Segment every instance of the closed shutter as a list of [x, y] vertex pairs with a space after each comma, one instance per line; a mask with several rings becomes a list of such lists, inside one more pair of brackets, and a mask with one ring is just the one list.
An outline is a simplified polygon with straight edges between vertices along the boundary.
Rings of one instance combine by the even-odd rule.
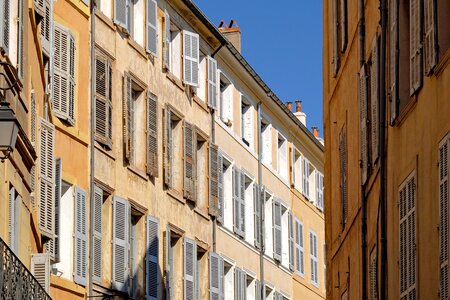
[[128, 163], [131, 163], [132, 157], [133, 148], [132, 142], [133, 132], [132, 128], [133, 116], [133, 103], [132, 83], [131, 79], [127, 74], [123, 78], [123, 138], [124, 150], [125, 154], [124, 156]]
[[436, 26], [437, 28], [436, 7], [436, 0], [424, 0], [424, 45], [425, 57], [424, 61], [425, 69], [425, 73], [429, 76], [432, 72], [434, 67], [436, 66], [438, 57], [437, 33]]
[[157, 4], [156, 0], [146, 0], [146, 7], [147, 11], [146, 18], [147, 22], [146, 27], [147, 32], [146, 41], [146, 50], [150, 53], [155, 56], [157, 55], [158, 33], [157, 24]]
[[370, 70], [370, 94], [371, 116], [371, 158], [372, 166], [374, 166], [378, 158], [379, 130], [379, 66], [379, 59], [378, 42], [379, 40], [378, 35], [376, 35], [372, 44], [372, 64]]
[[185, 30], [183, 30], [183, 57], [184, 83], [193, 86], [197, 87], [199, 83], [198, 67], [199, 63], [199, 35]]
[[240, 229], [241, 237], [245, 238], [245, 174], [241, 169], [240, 176], [240, 202]]
[[53, 108], [55, 115], [62, 119], [66, 120], [69, 124], [73, 125], [75, 121], [74, 118], [74, 90], [75, 82], [74, 78], [75, 52], [75, 47], [74, 38], [71, 32], [60, 24], [55, 23], [54, 34], [54, 51], [53, 55], [54, 67], [53, 90]]
[[173, 168], [172, 164], [173, 158], [173, 152], [172, 154], [173, 149], [172, 142], [173, 144], [172, 135], [172, 125], [171, 112], [170, 108], [166, 105], [164, 112], [164, 133], [163, 137], [164, 153], [164, 183], [170, 190], [173, 186]]
[[61, 206], [60, 201], [61, 203], [62, 180], [62, 159], [58, 157], [55, 161], [55, 226], [54, 249], [54, 261], [55, 263], [60, 261], [60, 233], [61, 211], [60, 213]]
[[422, 61], [422, 4], [420, 0], [410, 0], [410, 60], [411, 58], [410, 67], [410, 93], [411, 95], [418, 91], [422, 85], [423, 76]]
[[171, 37], [170, 28], [170, 16], [167, 11], [166, 9], [164, 12], [164, 27], [163, 31], [164, 35], [163, 46], [163, 57], [164, 67], [168, 70], [170, 70], [171, 66], [170, 65], [171, 61], [170, 56], [170, 41]]
[[340, 181], [341, 203], [341, 223], [344, 228], [347, 221], [347, 155], [346, 134], [346, 130], [345, 125], [341, 130], [339, 136], [339, 148], [340, 170]]
[[296, 227], [296, 271], [299, 275], [304, 276], [304, 255], [303, 234], [303, 225], [304, 224], [297, 220], [295, 221]]
[[261, 283], [257, 278], [255, 281], [255, 300], [262, 300], [261, 293]]
[[99, 53], [96, 53], [96, 84], [95, 82], [96, 88], [95, 127], [95, 136], [97, 141], [110, 147], [112, 146], [112, 74], [111, 60]]
[[[17, 69], [19, 78], [24, 79], [24, 73], [25, 69], [24, 64], [24, 24], [25, 20], [24, 15], [24, 2], [23, 0], [19, 0], [18, 3], [19, 7], [18, 30], [18, 47], [17, 51], [18, 51], [17, 57], [18, 65]], [[28, 5], [25, 6], [28, 7]]]
[[17, 256], [18, 254], [18, 241], [19, 237], [18, 233], [19, 219], [19, 211], [21, 198], [17, 195], [14, 187], [11, 187], [9, 191], [9, 227], [9, 246]]
[[[209, 177], [210, 181], [209, 196], [209, 213], [214, 216], [219, 217], [219, 205], [220, 207], [219, 200], [219, 176], [224, 176], [220, 174], [221, 168], [221, 161], [219, 164], [219, 150], [217, 146], [213, 144], [209, 144]], [[223, 194], [223, 189], [221, 193]]]
[[221, 151], [219, 151], [218, 160], [218, 189], [218, 200], [219, 205], [218, 210], [218, 221], [222, 223], [223, 225], [224, 209], [224, 180], [223, 159], [223, 155]]
[[40, 119], [39, 138], [39, 223], [42, 234], [52, 239], [54, 235], [54, 210], [55, 188], [55, 180], [54, 145], [54, 129], [55, 131], [54, 125], [43, 119]]
[[159, 249], [159, 220], [151, 216], [147, 216], [147, 233], [146, 272], [146, 290], [147, 300], [158, 300], [159, 280], [160, 274], [158, 265]]
[[93, 261], [93, 280], [99, 283], [102, 283], [102, 230], [103, 219], [102, 216], [103, 194], [103, 190], [96, 185], [94, 188], [94, 197], [93, 214], [94, 218], [93, 225], [93, 230], [94, 234], [93, 239], [93, 254], [94, 252]]
[[9, 47], [10, 41], [9, 42], [10, 24], [10, 0], [3, 0], [0, 7], [0, 39], [0, 46], [8, 55], [9, 51]]
[[184, 150], [184, 197], [189, 200], [194, 201], [196, 200], [195, 193], [196, 195], [195, 184], [196, 173], [195, 156], [196, 149], [195, 142], [195, 127], [191, 124], [187, 122], [184, 122], [184, 144], [183, 142]]
[[241, 270], [237, 268], [235, 268], [234, 271], [234, 295], [235, 293], [234, 299], [237, 300], [242, 300], [241, 293], [242, 295], [241, 274]]
[[338, 31], [339, 33], [338, 8], [338, 0], [333, 0], [333, 17], [332, 21], [333, 31], [333, 58], [332, 63], [334, 67], [333, 70], [333, 77], [336, 77], [338, 73], [340, 63], [339, 48], [339, 36]]
[[274, 253], [273, 254], [275, 259], [281, 262], [282, 248], [282, 237], [281, 216], [282, 218], [281, 210], [281, 206], [280, 202], [276, 199], [274, 199], [273, 204], [273, 242], [274, 250], [273, 248]]
[[112, 287], [117, 290], [126, 292], [128, 289], [129, 261], [128, 262], [129, 249], [129, 238], [130, 210], [129, 203], [125, 200], [116, 196], [113, 199], [113, 254], [112, 262], [113, 266], [112, 275]]
[[128, 10], [128, 0], [114, 0], [114, 22], [124, 28], [128, 28], [128, 20], [127, 16]]
[[233, 165], [232, 172], [232, 176], [233, 198], [233, 221], [234, 219], [233, 226], [234, 232], [239, 235], [241, 234], [240, 231], [240, 181], [241, 177], [240, 175], [240, 171], [237, 167]]
[[49, 292], [50, 284], [50, 258], [48, 254], [46, 253], [35, 253], [37, 254], [32, 254], [31, 259], [31, 273], [44, 290], [48, 293]]
[[197, 259], [196, 242], [188, 238], [184, 238], [184, 300], [196, 300], [195, 290], [196, 291], [195, 287], [195, 283], [196, 265]]
[[363, 185], [366, 181], [368, 176], [368, 139], [367, 116], [367, 105], [368, 101], [367, 92], [367, 82], [366, 65], [364, 64], [361, 68], [359, 75], [359, 96], [360, 118], [360, 149], [361, 171], [361, 180]]
[[74, 243], [75, 247], [74, 262], [74, 281], [79, 284], [86, 285], [87, 281], [87, 257], [88, 259], [87, 247], [87, 195], [85, 191], [78, 187], [75, 187], [75, 226]]
[[391, 125], [394, 124], [395, 120], [397, 117], [398, 113], [399, 95], [398, 91], [399, 73], [399, 68], [397, 63], [399, 58], [399, 44], [398, 40], [399, 34], [399, 21], [398, 16], [399, 0], [392, 0], [388, 3], [390, 3], [390, 30], [389, 35], [390, 39], [389, 46], [389, 69], [390, 91], [390, 121]]
[[293, 222], [293, 218], [292, 211], [289, 211], [288, 214], [288, 227], [289, 247], [289, 267], [292, 272], [294, 269], [294, 241]]
[[223, 286], [223, 258], [216, 253], [210, 252], [209, 260], [210, 266], [209, 273], [210, 271], [210, 300], [222, 300], [224, 295]]
[[218, 108], [217, 103], [217, 61], [211, 57], [209, 56], [207, 57], [208, 69], [208, 105], [215, 110], [219, 109]]
[[148, 175], [154, 177], [158, 177], [158, 99], [153, 93], [149, 92], [147, 94], [147, 162], [146, 167]]
[[400, 249], [399, 253], [400, 285], [400, 299], [416, 299], [416, 226], [415, 195], [415, 180], [414, 175], [408, 178], [401, 186], [399, 192], [399, 241]]
[[445, 139], [444, 143], [440, 145], [439, 152], [439, 213], [439, 241], [440, 249], [439, 247], [440, 267], [440, 299], [448, 299], [449, 295], [449, 218], [449, 186], [448, 173], [449, 151], [449, 146], [448, 139]]
[[259, 189], [259, 185], [256, 183], [254, 183], [253, 186], [254, 211], [254, 243], [256, 248], [260, 249], [261, 245], [261, 200], [259, 197], [260, 193]]
[[369, 300], [377, 300], [377, 255], [376, 248], [375, 248], [370, 255], [369, 272], [369, 276], [370, 292], [369, 290], [370, 296]]

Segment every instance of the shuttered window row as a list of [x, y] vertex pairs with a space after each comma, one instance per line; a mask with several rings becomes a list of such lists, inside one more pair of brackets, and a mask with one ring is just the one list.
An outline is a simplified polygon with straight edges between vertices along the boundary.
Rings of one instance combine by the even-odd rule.
[[450, 152], [449, 150], [450, 146], [448, 138], [446, 138], [441, 144], [439, 150], [439, 166], [438, 170], [439, 180], [439, 240], [440, 274], [440, 299], [447, 299], [449, 295], [449, 217], [449, 158]]

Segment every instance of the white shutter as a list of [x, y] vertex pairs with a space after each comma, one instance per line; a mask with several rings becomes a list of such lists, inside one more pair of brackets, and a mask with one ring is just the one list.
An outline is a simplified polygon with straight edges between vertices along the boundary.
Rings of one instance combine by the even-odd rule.
[[47, 293], [49, 292], [50, 284], [50, 258], [48, 253], [39, 253], [37, 254], [32, 254], [31, 259], [31, 273], [36, 279], [41, 286]]
[[165, 278], [166, 284], [165, 289], [166, 297], [164, 297], [168, 300], [173, 299], [173, 294], [174, 284], [173, 280], [174, 272], [173, 249], [171, 243], [171, 232], [169, 226], [166, 227], [165, 238]]
[[370, 94], [371, 116], [371, 158], [372, 166], [374, 166], [378, 158], [379, 131], [379, 67], [379, 59], [378, 42], [379, 40], [378, 35], [376, 35], [372, 44], [372, 64], [370, 70]]
[[274, 247], [273, 251], [274, 259], [275, 259], [281, 262], [282, 248], [282, 237], [281, 216], [281, 205], [279, 201], [280, 200], [274, 199], [273, 202], [273, 247]]
[[422, 85], [423, 72], [422, 67], [422, 10], [422, 5], [421, 0], [410, 0], [410, 55], [410, 93], [411, 95], [418, 91]]
[[295, 147], [296, 146], [292, 145], [291, 150], [291, 165], [290, 169], [291, 173], [291, 187], [295, 187], [295, 156], [296, 150], [295, 152]]
[[16, 191], [14, 187], [11, 187], [9, 191], [9, 246], [17, 256], [18, 254], [18, 244], [19, 234], [18, 236], [19, 230], [19, 210], [20, 206], [21, 198], [20, 196], [16, 194]]
[[156, 0], [146, 0], [146, 8], [147, 12], [146, 17], [147, 22], [146, 27], [147, 32], [146, 41], [146, 50], [150, 53], [155, 56], [157, 55], [158, 33], [157, 24], [157, 4]]
[[170, 26], [170, 16], [167, 11], [166, 9], [164, 12], [164, 28], [163, 53], [163, 57], [164, 65], [167, 70], [170, 70], [171, 66], [170, 49], [170, 41], [171, 37]]
[[240, 234], [242, 238], [245, 238], [245, 174], [242, 169], [240, 172], [240, 199], [240, 214], [239, 218], [240, 228]]
[[398, 113], [398, 83], [399, 73], [398, 66], [397, 62], [399, 58], [398, 55], [399, 51], [398, 32], [399, 28], [398, 11], [399, 0], [392, 0], [388, 3], [390, 3], [390, 30], [389, 35], [390, 39], [389, 44], [389, 69], [390, 91], [390, 120], [391, 126], [396, 120]]
[[199, 35], [185, 30], [183, 30], [183, 57], [184, 83], [198, 88], [199, 80], [199, 76], [198, 72], [199, 64]]
[[208, 71], [208, 106], [216, 110], [218, 109], [217, 102], [217, 61], [211, 57], [209, 56], [207, 57]]
[[196, 269], [197, 255], [196, 242], [188, 238], [184, 238], [184, 300], [196, 300], [195, 291], [196, 291], [195, 286], [195, 279]]
[[93, 249], [94, 247], [93, 254], [94, 252], [93, 261], [93, 278], [97, 283], [102, 283], [102, 230], [103, 219], [102, 217], [103, 195], [103, 190], [96, 185], [94, 188], [94, 199], [93, 214], [94, 218], [93, 229], [94, 234], [93, 241]]
[[159, 220], [151, 216], [147, 216], [147, 230], [146, 265], [146, 290], [147, 300], [158, 300], [159, 280], [160, 276], [158, 259], [159, 255]]
[[439, 247], [440, 267], [440, 299], [448, 299], [449, 293], [449, 181], [448, 175], [449, 167], [448, 169], [449, 155], [449, 146], [448, 139], [444, 139], [446, 140], [440, 145], [439, 152], [439, 210], [439, 241], [440, 249]]
[[9, 42], [10, 24], [10, 0], [3, 0], [0, 4], [0, 48], [1, 48], [8, 54], [9, 50], [9, 46], [10, 40]]
[[[19, 78], [24, 79], [24, 73], [25, 69], [24, 64], [24, 26], [25, 21], [24, 6], [24, 0], [19, 0], [19, 8], [18, 29], [18, 47], [17, 51], [18, 51], [17, 57], [18, 67], [18, 72]], [[26, 8], [28, 8], [28, 1], [25, 3], [27, 3]]]
[[[220, 215], [219, 212], [220, 207], [219, 198], [219, 191], [221, 183], [219, 181], [219, 176], [224, 176], [221, 174], [221, 166], [222, 162], [219, 159], [219, 150], [217, 146], [213, 144], [209, 144], [209, 185], [210, 183], [209, 190], [209, 213], [214, 216], [218, 217]], [[222, 193], [222, 198], [223, 196], [223, 190]], [[222, 180], [223, 183], [223, 177]]]
[[432, 73], [433, 69], [437, 63], [438, 54], [437, 52], [438, 48], [437, 41], [437, 33], [435, 29], [435, 25], [438, 19], [435, 17], [436, 7], [436, 1], [432, 0], [424, 0], [424, 47], [425, 57], [424, 62], [425, 68], [425, 72], [428, 76]]
[[261, 199], [259, 198], [260, 192], [258, 183], [254, 183], [253, 188], [254, 210], [254, 243], [256, 248], [260, 249], [261, 245]]
[[295, 221], [296, 229], [296, 271], [300, 276], [304, 276], [304, 256], [303, 235], [303, 223], [302, 223], [298, 220]]
[[[43, 6], [44, 14], [43, 19], [41, 22], [41, 27], [40, 34], [42, 46], [42, 50], [44, 54], [48, 57], [50, 56], [50, 39], [52, 27], [52, 18], [53, 14], [51, 2], [50, 0], [44, 0]], [[5, 0], [8, 1], [10, 0]]]
[[61, 215], [60, 211], [61, 203], [60, 205], [61, 200], [62, 180], [62, 159], [58, 157], [55, 161], [55, 224], [54, 222], [55, 228], [55, 236], [53, 242], [54, 244], [53, 255], [54, 263], [59, 262], [60, 260], [60, 229]]
[[368, 174], [368, 141], [367, 118], [367, 81], [366, 66], [365, 64], [360, 68], [359, 79], [359, 91], [360, 125], [360, 149], [361, 171], [361, 179], [363, 185], [366, 182]]
[[127, 13], [128, 7], [127, 9], [128, 4], [128, 0], [114, 0], [114, 22], [124, 28], [128, 28], [128, 22]]
[[309, 172], [310, 174], [309, 165], [309, 161], [304, 157], [302, 157], [302, 168], [303, 172], [302, 177], [303, 181], [302, 189], [304, 196], [305, 196], [309, 199], [310, 196], [309, 191]]
[[261, 283], [257, 278], [255, 281], [255, 300], [262, 300], [261, 293]]
[[129, 264], [128, 257], [129, 253], [129, 238], [130, 210], [128, 201], [116, 196], [113, 199], [113, 252], [112, 285], [114, 289], [125, 292], [128, 291], [128, 286]]
[[77, 283], [85, 286], [87, 283], [87, 274], [88, 256], [87, 249], [88, 245], [87, 236], [87, 195], [85, 191], [78, 187], [75, 187], [75, 221], [74, 248], [75, 246], [74, 255], [74, 281]]
[[224, 184], [223, 155], [221, 151], [219, 151], [218, 162], [218, 177], [219, 175], [218, 182], [218, 196], [219, 200], [218, 215], [218, 221], [222, 223], [223, 225], [224, 209]]
[[317, 286], [318, 284], [318, 265], [317, 240], [317, 236], [314, 232], [310, 231], [310, 252], [311, 272], [311, 283], [312, 283]]
[[210, 270], [209, 268], [210, 276], [210, 300], [223, 300], [224, 296], [223, 285], [223, 258], [216, 253], [211, 252], [209, 257], [210, 261]]
[[323, 204], [324, 206], [323, 199], [323, 176], [320, 172], [316, 171], [316, 193], [317, 203], [316, 201], [317, 208], [323, 211]]
[[292, 211], [289, 211], [288, 214], [288, 228], [289, 248], [289, 267], [292, 272], [294, 269], [294, 241], [293, 222], [293, 216]]
[[241, 178], [239, 169], [235, 166], [233, 164], [232, 173], [232, 178], [233, 200], [233, 228], [235, 233], [239, 235], [240, 235], [240, 180]]

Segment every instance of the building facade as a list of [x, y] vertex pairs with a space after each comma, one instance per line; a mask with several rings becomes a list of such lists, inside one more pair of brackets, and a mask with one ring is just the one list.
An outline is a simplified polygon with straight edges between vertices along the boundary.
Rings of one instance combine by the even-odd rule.
[[361, 298], [366, 299], [446, 299], [448, 295], [447, 263], [448, 231], [448, 200], [447, 169], [449, 120], [444, 116], [448, 113], [449, 55], [450, 33], [445, 25], [450, 9], [447, 1], [367, 1], [353, 2], [342, 0], [324, 1], [323, 11], [324, 21], [323, 75], [324, 84], [325, 174], [325, 196], [327, 255], [327, 299]]

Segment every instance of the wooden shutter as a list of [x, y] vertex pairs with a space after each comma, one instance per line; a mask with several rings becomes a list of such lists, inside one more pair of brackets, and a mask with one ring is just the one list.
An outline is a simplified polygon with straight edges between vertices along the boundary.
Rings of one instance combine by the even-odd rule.
[[341, 45], [340, 50], [343, 54], [346, 51], [348, 38], [347, 17], [347, 0], [339, 0], [340, 4], [339, 11], [339, 18], [340, 18], [338, 27], [340, 26], [341, 33], [340, 38], [341, 36]]
[[159, 220], [151, 216], [147, 216], [147, 230], [146, 265], [146, 290], [147, 300], [158, 300], [159, 280], [160, 275], [158, 259], [159, 255]]
[[218, 210], [218, 218], [217, 216], [218, 221], [222, 223], [223, 225], [224, 211], [224, 180], [223, 159], [223, 155], [221, 151], [219, 151], [218, 156], [218, 200], [219, 205]]
[[210, 264], [210, 300], [223, 300], [224, 293], [223, 288], [223, 258], [216, 253], [210, 252], [209, 260]]
[[154, 177], [158, 177], [158, 100], [157, 96], [150, 92], [148, 92], [147, 95], [147, 162], [146, 167], [148, 175]]
[[261, 245], [261, 199], [259, 198], [260, 192], [258, 183], [254, 183], [253, 186], [254, 211], [254, 243], [256, 248], [260, 249]]
[[432, 72], [434, 67], [436, 66], [438, 57], [437, 32], [436, 4], [436, 0], [424, 0], [424, 47], [425, 57], [424, 61], [425, 69], [425, 73], [429, 76]]
[[416, 299], [416, 228], [415, 191], [415, 179], [413, 174], [400, 186], [399, 195], [399, 254], [400, 292], [400, 298], [406, 297], [410, 299]]
[[[219, 163], [219, 150], [217, 146], [213, 144], [209, 144], [209, 178], [210, 182], [209, 191], [209, 213], [214, 216], [219, 217], [219, 205], [220, 207], [219, 200], [219, 176], [224, 176], [220, 174], [221, 169], [221, 165]], [[223, 190], [222, 193], [223, 195]]]
[[43, 119], [40, 119], [39, 138], [39, 223], [42, 234], [52, 239], [54, 235], [54, 210], [55, 188], [55, 172], [54, 149], [54, 125]]
[[240, 224], [240, 234], [242, 238], [245, 238], [245, 173], [241, 169], [240, 176], [240, 199], [239, 197], [240, 203], [240, 214], [239, 218]]
[[[43, 19], [41, 22], [40, 34], [42, 46], [42, 50], [44, 54], [48, 57], [50, 56], [50, 38], [52, 27], [52, 20], [53, 14], [52, 10], [51, 1], [49, 0], [44, 0], [43, 7], [44, 12]], [[6, 0], [6, 2], [9, 2], [9, 0]]]
[[9, 45], [10, 21], [9, 23], [10, 17], [10, 0], [4, 0], [3, 2], [2, 0], [2, 5], [0, 8], [0, 20], [2, 20], [0, 23], [0, 46], [8, 55], [9, 51]]
[[309, 199], [310, 196], [309, 191], [309, 172], [310, 174], [309, 165], [309, 161], [304, 157], [302, 157], [302, 169], [303, 173], [302, 176], [303, 178], [302, 183], [303, 181], [302, 189], [304, 196], [305, 196]]
[[336, 77], [338, 73], [340, 63], [339, 46], [339, 33], [338, 35], [339, 30], [338, 9], [338, 0], [333, 0], [333, 17], [332, 21], [333, 31], [333, 58], [332, 63], [334, 67], [333, 72], [333, 77]]
[[94, 234], [93, 239], [93, 254], [94, 252], [93, 261], [93, 280], [99, 283], [102, 283], [102, 251], [103, 253], [102, 244], [102, 225], [103, 220], [102, 216], [103, 194], [103, 190], [96, 185], [94, 188], [94, 197], [93, 214], [94, 218], [93, 223], [93, 230]]
[[88, 258], [87, 247], [88, 243], [87, 238], [87, 203], [87, 195], [85, 191], [78, 187], [75, 187], [75, 221], [74, 248], [75, 246], [74, 255], [74, 281], [77, 283], [85, 286], [87, 282], [87, 272]]
[[240, 235], [240, 192], [240, 181], [241, 177], [240, 175], [240, 171], [237, 167], [233, 165], [232, 172], [232, 176], [233, 198], [233, 221], [234, 219], [233, 226], [234, 232], [239, 235]]
[[274, 259], [275, 259], [281, 262], [282, 250], [282, 230], [281, 219], [282, 215], [281, 210], [281, 206], [280, 202], [276, 199], [274, 199], [273, 204], [273, 244], [274, 248], [273, 251]]
[[133, 115], [132, 106], [133, 97], [132, 92], [132, 83], [131, 79], [128, 75], [124, 75], [123, 80], [123, 135], [124, 153], [124, 157], [128, 163], [131, 163], [132, 149], [132, 134], [133, 136], [132, 127], [132, 113]]
[[377, 300], [377, 248], [374, 248], [371, 253], [370, 255], [369, 272], [369, 283], [370, 287], [369, 294], [370, 295], [369, 299], [372, 300]]
[[110, 147], [112, 146], [112, 72], [111, 61], [105, 56], [99, 53], [96, 53], [96, 91], [95, 132], [95, 136], [97, 141]]
[[114, 0], [114, 22], [124, 28], [128, 28], [128, 20], [127, 15], [128, 7], [127, 9], [128, 4], [128, 0]]
[[50, 258], [48, 254], [46, 253], [35, 253], [37, 254], [32, 254], [31, 259], [31, 273], [44, 290], [48, 293], [49, 292], [50, 284]]
[[439, 167], [438, 171], [439, 175], [439, 241], [440, 273], [440, 299], [447, 299], [449, 295], [449, 179], [448, 175], [449, 147], [448, 139], [447, 139], [440, 145], [439, 152]]
[[187, 122], [184, 122], [184, 144], [183, 142], [184, 150], [184, 197], [189, 200], [194, 201], [196, 200], [195, 195], [196, 194], [195, 187], [196, 170], [195, 159], [195, 155], [196, 149], [194, 140], [196, 139], [195, 134], [195, 126]]
[[197, 255], [196, 242], [188, 238], [184, 238], [184, 300], [196, 300], [195, 293], [196, 289], [195, 288], [195, 279], [196, 269]]
[[366, 181], [368, 176], [368, 145], [367, 110], [368, 97], [367, 96], [367, 79], [366, 66], [365, 64], [360, 68], [359, 79], [359, 92], [360, 124], [360, 152], [361, 174], [361, 179], [363, 185]]
[[199, 83], [198, 69], [199, 61], [199, 35], [185, 30], [183, 30], [183, 57], [184, 83], [193, 86], [197, 87]]
[[9, 246], [17, 256], [18, 254], [18, 246], [19, 234], [18, 236], [19, 228], [19, 212], [21, 199], [19, 195], [17, 195], [14, 187], [11, 187], [9, 191], [9, 220], [8, 224], [9, 234]]
[[157, 55], [158, 36], [157, 19], [157, 4], [156, 0], [147, 0], [146, 3], [146, 50], [150, 53], [155, 56]]
[[345, 125], [341, 130], [339, 136], [339, 149], [340, 171], [340, 181], [341, 203], [341, 223], [344, 228], [347, 221], [347, 153], [346, 134], [346, 130]]
[[300, 276], [304, 276], [304, 255], [303, 234], [303, 225], [304, 224], [297, 220], [295, 221], [296, 229], [296, 271]]
[[[24, 23], [26, 19], [24, 17], [24, 0], [19, 0], [18, 3], [19, 16], [18, 17], [18, 49], [17, 60], [18, 68], [17, 66], [18, 74], [19, 78], [24, 79], [24, 73], [25, 69], [24, 64]], [[28, 9], [28, 0], [26, 6]]]
[[207, 57], [208, 69], [208, 106], [216, 110], [218, 109], [217, 102], [217, 61], [211, 57], [209, 56]]
[[378, 43], [379, 39], [377, 33], [372, 44], [372, 62], [370, 70], [370, 94], [371, 116], [371, 158], [372, 166], [374, 166], [378, 158], [379, 132], [379, 58]]
[[290, 166], [291, 180], [291, 187], [295, 187], [295, 148], [293, 144], [292, 147], [290, 149], [290, 154], [291, 162]]
[[173, 259], [173, 251], [171, 243], [171, 232], [169, 226], [167, 226], [166, 229], [164, 243], [164, 250], [165, 280], [165, 299], [169, 300], [174, 298], [173, 297], [173, 290], [174, 286], [173, 279], [174, 264]]
[[324, 204], [323, 201], [323, 176], [320, 172], [316, 171], [316, 197], [317, 199], [316, 204], [318, 209], [322, 211], [323, 211]]
[[129, 255], [129, 237], [130, 215], [130, 209], [128, 201], [116, 196], [113, 199], [113, 238], [112, 281], [112, 287], [117, 290], [126, 292], [128, 289], [129, 263], [128, 257]]
[[389, 35], [390, 39], [389, 46], [389, 69], [390, 91], [390, 121], [391, 125], [394, 124], [396, 118], [398, 114], [399, 94], [398, 92], [399, 72], [398, 62], [399, 58], [399, 15], [398, 11], [399, 5], [399, 0], [390, 0], [390, 30]]
[[317, 258], [317, 236], [312, 232], [310, 232], [310, 252], [311, 272], [311, 282], [316, 285], [318, 284], [318, 276], [317, 271], [318, 273]]
[[289, 211], [288, 214], [288, 228], [289, 248], [289, 267], [292, 272], [294, 269], [294, 241], [293, 222], [293, 218], [292, 211]]
[[164, 132], [163, 139], [164, 153], [163, 151], [164, 157], [164, 182], [168, 189], [171, 189], [173, 184], [173, 164], [172, 166], [173, 158], [173, 149], [172, 142], [173, 144], [172, 135], [172, 120], [170, 107], [166, 105], [164, 111]]
[[262, 300], [261, 293], [261, 283], [257, 278], [255, 281], [255, 300]]
[[410, 67], [410, 93], [411, 95], [418, 91], [422, 85], [423, 76], [422, 61], [422, 5], [421, 0], [410, 0], [410, 60], [411, 58]]
[[55, 161], [55, 224], [54, 222], [55, 227], [54, 248], [54, 261], [55, 263], [60, 261], [60, 230], [61, 214], [60, 210], [61, 208], [61, 204], [62, 178], [62, 159], [58, 157]]
[[242, 295], [241, 274], [241, 270], [235, 267], [234, 272], [234, 295], [235, 293], [234, 299], [237, 300], [242, 300], [241, 293]]
[[167, 11], [166, 9], [164, 12], [164, 27], [163, 31], [164, 35], [163, 46], [163, 57], [164, 67], [168, 70], [170, 70], [171, 66], [170, 65], [171, 61], [170, 56], [170, 40], [171, 36], [170, 29], [170, 16]]

